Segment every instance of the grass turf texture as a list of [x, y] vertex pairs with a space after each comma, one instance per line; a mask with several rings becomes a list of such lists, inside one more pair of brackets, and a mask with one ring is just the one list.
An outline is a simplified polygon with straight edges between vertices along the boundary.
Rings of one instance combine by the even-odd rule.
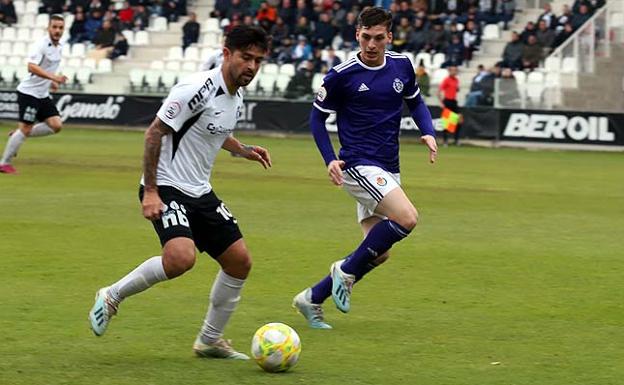
[[[104, 338], [93, 337], [86, 318], [96, 289], [123, 276], [146, 258], [159, 253], [159, 245], [150, 223], [142, 218], [137, 195], [143, 136], [137, 132], [92, 131], [68, 128], [60, 135], [27, 141], [15, 163], [20, 176], [0, 175], [0, 205], [1, 305], [0, 384], [437, 384], [522, 385], [621, 384], [624, 372], [621, 349], [624, 343], [623, 281], [624, 178], [622, 154], [455, 148], [441, 149], [438, 164], [429, 166], [425, 147], [410, 142], [402, 146], [403, 185], [422, 215], [414, 234], [394, 248], [391, 260], [355, 287], [351, 314], [341, 315], [330, 301], [326, 303], [326, 319], [336, 328], [331, 331], [310, 330], [290, 306], [291, 297], [326, 273], [331, 262], [349, 253], [360, 240], [353, 201], [330, 183], [311, 138], [282, 139], [240, 136], [243, 141], [267, 146], [272, 152], [274, 168], [265, 172], [258, 164], [220, 154], [212, 178], [215, 190], [237, 217], [255, 262], [240, 305], [225, 333], [239, 350], [248, 352], [253, 332], [266, 322], [284, 322], [299, 331], [303, 348], [300, 361], [294, 371], [281, 375], [264, 374], [254, 363], [195, 359], [190, 349], [207, 307], [208, 294], [218, 265], [204, 254], [190, 273], [125, 301]], [[4, 139], [10, 126], [4, 125], [0, 132]]]

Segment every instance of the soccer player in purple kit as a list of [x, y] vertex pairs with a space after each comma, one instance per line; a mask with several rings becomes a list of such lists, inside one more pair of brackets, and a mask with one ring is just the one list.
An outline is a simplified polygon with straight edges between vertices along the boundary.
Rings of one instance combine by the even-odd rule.
[[[356, 37], [361, 51], [353, 58], [333, 68], [326, 75], [318, 92], [310, 117], [310, 124], [315, 141], [323, 157], [332, 183], [343, 188], [357, 200], [357, 216], [365, 237], [361, 244], [347, 257], [332, 264], [328, 275], [311, 288], [307, 288], [293, 298], [293, 305], [306, 319], [312, 328], [331, 329], [330, 325], [324, 322], [322, 303], [331, 295], [338, 309], [346, 314], [350, 309], [350, 298], [353, 284], [389, 258], [388, 252], [392, 245], [406, 237], [417, 224], [418, 212], [400, 186], [399, 161], [399, 132], [404, 100], [422, 134], [421, 141], [428, 147], [430, 163], [434, 162], [437, 155], [437, 147], [431, 115], [420, 94], [412, 64], [406, 56], [385, 49], [392, 40], [392, 15], [380, 7], [371, 7], [362, 11], [358, 18]], [[330, 113], [336, 113], [339, 139], [342, 147], [337, 158], [324, 123]]]

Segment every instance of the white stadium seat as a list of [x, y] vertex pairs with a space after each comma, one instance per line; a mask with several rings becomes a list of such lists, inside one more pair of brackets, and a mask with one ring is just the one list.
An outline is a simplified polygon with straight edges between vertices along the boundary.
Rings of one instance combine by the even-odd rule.
[[0, 55], [0, 66], [5, 65], [7, 62], [7, 57], [5, 56]]
[[496, 24], [487, 24], [483, 29], [482, 39], [485, 40], [490, 40], [499, 39], [500, 37], [500, 30], [498, 25]]
[[150, 69], [153, 70], [164, 70], [165, 66], [164, 62], [160, 60], [155, 60], [150, 63]]
[[320, 73], [315, 73], [312, 80], [312, 90], [316, 93], [322, 84], [324, 75]]
[[271, 74], [275, 75], [278, 74], [279, 70], [279, 68], [277, 64], [273, 63], [267, 63], [262, 66], [262, 73], [267, 74]]
[[35, 1], [31, 0], [26, 3], [25, 11], [23, 12], [30, 14], [37, 14], [39, 9], [39, 1]]
[[135, 89], [139, 89], [143, 86], [143, 82], [145, 74], [145, 70], [138, 68], [133, 68], [132, 70], [131, 68], [129, 75], [129, 79], [131, 87]]
[[611, 14], [610, 23], [612, 28], [616, 28], [623, 27], [624, 25], [624, 13], [620, 12], [614, 12]]
[[527, 83], [526, 88], [526, 90], [527, 96], [532, 103], [537, 105], [541, 103], [542, 96], [544, 89], [544, 85], [540, 83]]
[[220, 27], [220, 23], [218, 18], [209, 18], [203, 23], [205, 24], [201, 27], [207, 31], [218, 32], [222, 31], [221, 30]]
[[8, 65], [3, 65], [0, 71], [0, 75], [2, 78], [3, 83], [10, 84], [14, 82], [15, 73], [16, 71], [15, 67]]
[[7, 63], [9, 66], [18, 67], [22, 67], [23, 62], [21, 57], [12, 55], [8, 58]]
[[134, 36], [134, 44], [137, 45], [149, 45], [149, 35], [147, 31], [137, 31]]
[[7, 27], [3, 29], [2, 34], [2, 40], [5, 41], [16, 41], [17, 35], [17, 31], [15, 28], [11, 27]]
[[[43, 14], [39, 14], [36, 16], [35, 23], [35, 27], [38, 28], [47, 28], [49, 23], [49, 15], [44, 13]], [[69, 30], [69, 26], [68, 28], [66, 23], [66, 26]]]
[[62, 56], [63, 58], [67, 58], [71, 57], [71, 45], [69, 44], [64, 44], [62, 47]]
[[518, 85], [522, 85], [526, 83], [526, 74], [524, 71], [516, 70], [518, 71], [513, 71], [513, 75]]
[[207, 61], [209, 57], [213, 54], [214, 50], [211, 48], [203, 48], [201, 51], [200, 60], [203, 62]]
[[71, 47], [71, 57], [76, 57], [81, 58], [85, 56], [86, 52], [86, 48], [85, 44], [81, 43], [74, 43]]
[[103, 58], [102, 60], [101, 58], [97, 64], [97, 72], [100, 73], [109, 73], [113, 71], [112, 60], [107, 58]]
[[23, 65], [19, 65], [21, 66], [16, 67], [16, 71], [15, 76], [16, 77], [18, 81], [20, 81], [30, 74], [29, 73], [27, 66]]
[[12, 43], [8, 41], [0, 41], [0, 52], [1, 54], [9, 56], [12, 51]]
[[432, 68], [432, 59], [431, 54], [430, 54], [426, 52], [421, 52], [416, 55], [414, 62], [414, 66], [419, 66], [422, 60], [423, 65], [428, 69]]
[[172, 46], [174, 47], [170, 47], [168, 51], [167, 60], [175, 60], [179, 61], [183, 60], [184, 57], [182, 47], [178, 46]]
[[161, 73], [161, 75], [160, 80], [163, 86], [167, 88], [171, 88], [175, 84], [177, 76], [177, 72], [173, 71], [165, 71]]
[[35, 26], [36, 16], [35, 14], [24, 14], [20, 16], [18, 16], [19, 20], [18, 21], [20, 25], [29, 26]]
[[94, 73], [97, 67], [97, 63], [95, 59], [91, 58], [85, 58], [82, 63], [82, 67], [90, 69]]
[[567, 57], [563, 59], [561, 68], [561, 72], [566, 73], [574, 73], [578, 71], [577, 60], [577, 58], [573, 57]]
[[198, 68], [197, 64], [194, 62], [190, 62], [183, 62], [181, 69], [182, 71], [187, 72], [196, 72]]
[[343, 50], [335, 50], [335, 55], [343, 62], [347, 60], [347, 53]]
[[23, 1], [19, 0], [15, 0], [13, 3], [16, 13], [18, 16], [24, 14], [25, 12], [25, 7], [26, 3]]
[[15, 42], [12, 47], [12, 51], [11, 51], [13, 56], [19, 56], [17, 57], [25, 56], [29, 53], [27, 53], [27, 48], [26, 43], [22, 42]]
[[528, 74], [527, 81], [527, 83], [534, 84], [542, 84], [544, 81], [544, 74], [540, 72], [534, 71], [533, 71]]
[[220, 35], [214, 32], [209, 31], [203, 34], [202, 45], [205, 46], [212, 47], [219, 46], [221, 43], [220, 39], [221, 39]]
[[90, 83], [91, 79], [91, 75], [92, 71], [89, 68], [81, 67], [79, 69], [78, 67], [76, 74], [76, 78], [77, 82], [83, 85]]
[[352, 50], [347, 53], [347, 60], [351, 59], [352, 58], [356, 57], [357, 53], [358, 55], [359, 50]]
[[245, 91], [248, 92], [252, 93], [256, 93], [259, 81], [259, 77], [257, 74], [252, 80], [245, 88]]
[[545, 76], [545, 84], [549, 87], [560, 87], [561, 85], [561, 77], [559, 73], [557, 72], [547, 72]]
[[31, 41], [37, 41], [44, 37], [47, 33], [47, 30], [38, 28], [33, 30], [32, 29], [31, 37]]
[[561, 68], [561, 60], [559, 57], [555, 57], [551, 56], [546, 58], [544, 64], [544, 69], [548, 72], [559, 72]]
[[165, 69], [169, 71], [177, 72], [181, 70], [181, 65], [179, 61], [168, 61], [165, 66]]
[[[64, 14], [65, 26], [65, 30], [70, 30], [75, 18], [75, 15], [70, 13], [71, 14]], [[47, 29], [47, 26], [46, 27]]]
[[161, 16], [160, 17], [156, 17], [154, 20], [153, 25], [150, 29], [152, 31], [167, 31], [168, 27], [168, 22], [166, 18]]
[[82, 67], [82, 59], [80, 58], [70, 58], [67, 63], [67, 66], [75, 68], [79, 68]]
[[68, 86], [72, 86], [75, 84], [75, 80], [77, 69], [72, 67], [63, 67], [61, 73], [67, 77], [68, 79], [66, 83], [64, 83]]
[[189, 48], [188, 46], [184, 52], [184, 60], [187, 61], [199, 61], [200, 59], [199, 50], [197, 47], [191, 46]]
[[296, 71], [295, 72], [295, 67], [293, 64], [289, 63], [284, 63], [286, 64], [282, 64], [279, 68], [279, 73], [282, 74], [290, 76], [294, 76]]
[[31, 40], [31, 32], [29, 28], [18, 28], [16, 36], [16, 40], [24, 42], [30, 42]]
[[291, 76], [284, 74], [278, 74], [276, 79], [275, 86], [278, 92], [283, 93], [285, 92], [288, 85], [291, 79]]
[[154, 70], [150, 70], [145, 73], [145, 82], [150, 89], [155, 90], [159, 88], [160, 82], [160, 71]]
[[259, 76], [259, 86], [262, 90], [264, 92], [270, 94], [272, 94], [274, 90], [274, 87], [276, 79], [276, 75], [274, 74], [266, 74], [266, 73]]
[[439, 85], [448, 75], [448, 70], [446, 69], [436, 69], [435, 71], [434, 69], [431, 79], [431, 84], [435, 85]]
[[437, 53], [433, 55], [432, 60], [432, 68], [435, 69], [441, 68], [442, 64], [446, 61], [446, 57], [444, 53]]
[[122, 33], [126, 39], [129, 45], [131, 46], [135, 44], [134, 39], [134, 32], [130, 30], [123, 30]]

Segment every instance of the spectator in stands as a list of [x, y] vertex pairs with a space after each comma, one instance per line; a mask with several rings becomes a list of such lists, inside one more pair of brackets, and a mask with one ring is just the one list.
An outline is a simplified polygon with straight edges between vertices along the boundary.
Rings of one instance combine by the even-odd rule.
[[392, 47], [394, 51], [400, 52], [406, 49], [409, 44], [409, 38], [413, 30], [409, 20], [407, 17], [402, 17], [399, 22], [399, 24], [394, 26], [393, 34]]
[[89, 3], [87, 8], [88, 12], [92, 13], [97, 10], [102, 14], [105, 12], [105, 7], [103, 3], [99, 0], [91, 0], [91, 2]]
[[298, 36], [298, 42], [296, 46], [292, 50], [292, 60], [297, 64], [301, 63], [302, 61], [311, 60], [313, 55], [311, 54], [313, 53], [311, 45], [308, 43], [308, 39], [303, 35]]
[[102, 12], [96, 8], [95, 10], [91, 11], [85, 23], [85, 28], [88, 40], [92, 41], [95, 37], [96, 34], [101, 27], [103, 22], [102, 17]]
[[236, 15], [240, 21], [244, 16], [248, 14], [248, 10], [247, 6], [242, 3], [241, 0], [231, 0], [231, 5], [229, 6], [225, 16], [232, 22], [235, 18]]
[[181, 0], [165, 0], [162, 5], [161, 12], [161, 16], [165, 17], [170, 22], [175, 22], [178, 20], [179, 16], [183, 14], [184, 12], [182, 8]]
[[428, 42], [429, 35], [422, 18], [417, 18], [414, 23], [414, 27], [410, 35], [407, 49], [414, 52], [418, 52], [424, 49]]
[[529, 39], [529, 36], [535, 36], [536, 32], [535, 22], [529, 21], [526, 25], [524, 30], [523, 31], [520, 35], [520, 37], [521, 41], [525, 44], [527, 44]]
[[90, 1], [88, 0], [70, 0], [69, 4], [66, 10], [68, 12], [76, 14], [79, 10], [86, 14], [87, 14], [88, 6]]
[[572, 18], [573, 14], [569, 6], [570, 5], [564, 4], [562, 8], [562, 13], [557, 19], [557, 24], [556, 28], [557, 32], [559, 32], [563, 30], [566, 23], [571, 23]]
[[314, 63], [309, 60], [305, 60], [302, 64], [297, 71], [295, 75], [290, 81], [286, 89], [285, 96], [287, 98], [296, 98], [307, 97], [312, 94], [312, 80], [314, 73]]
[[134, 21], [134, 11], [129, 2], [125, 0], [121, 9], [117, 13], [119, 19], [120, 25], [122, 29], [131, 29], [133, 25]]
[[311, 31], [308, 20], [305, 16], [300, 16], [298, 19], [297, 23], [292, 33], [296, 36], [303, 36], [307, 38], [308, 40], [311, 36]]
[[422, 59], [415, 71], [416, 75], [416, 80], [419, 86], [422, 95], [427, 97], [430, 96], [430, 78], [422, 61]]
[[466, 107], [485, 106], [493, 106], [493, 96], [495, 84], [495, 80], [500, 74], [500, 66], [496, 65], [492, 70], [486, 70], [483, 65], [479, 65], [477, 75], [473, 78], [469, 92], [467, 95], [465, 105]]
[[336, 34], [335, 28], [331, 22], [329, 14], [326, 12], [324, 12], [319, 15], [319, 20], [315, 24], [315, 30], [313, 34], [313, 44], [317, 47], [323, 48], [331, 46], [333, 39]]
[[269, 4], [267, 1], [263, 1], [260, 6], [256, 14], [256, 19], [261, 27], [266, 31], [270, 31], [272, 25], [276, 22], [278, 15], [277, 9]]
[[296, 18], [297, 22], [299, 21], [302, 16], [306, 17], [306, 20], [311, 20], [315, 17], [314, 12], [310, 6], [309, 6], [305, 0], [297, 0], [296, 3]]
[[402, 18], [407, 18], [410, 25], [416, 17], [414, 10], [410, 6], [410, 2], [404, 0], [399, 3], [399, 10], [394, 13], [394, 18], [393, 23], [397, 26]]
[[252, 15], [247, 14], [247, 15], [244, 16], [242, 22], [243, 25], [252, 26], [256, 24], [255, 19]]
[[340, 37], [342, 38], [342, 42], [341, 49], [352, 49], [357, 46], [357, 42], [355, 38], [356, 34], [356, 16], [354, 12], [347, 12], [345, 22], [340, 28]]
[[554, 49], [556, 48], [567, 40], [574, 32], [574, 30], [571, 23], [567, 22], [564, 26], [562, 31], [557, 34], [553, 42], [552, 47]]
[[200, 33], [200, 25], [197, 21], [197, 16], [195, 12], [190, 12], [188, 21], [183, 25], [182, 29], [183, 33], [182, 42], [182, 47], [184, 51], [190, 45], [198, 42]]
[[[458, 71], [456, 66], [448, 66], [448, 76], [443, 79], [439, 86], [439, 90], [438, 95], [443, 108], [447, 108], [456, 113], [460, 112], [457, 100], [457, 94], [459, 90], [459, 79], [457, 76]], [[443, 142], [446, 147], [448, 144], [448, 133], [445, 129], [443, 133]], [[458, 145], [459, 131], [459, 125], [455, 132], [455, 144]]]
[[293, 61], [292, 55], [293, 51], [293, 42], [291, 38], [287, 37], [281, 41], [281, 45], [277, 46], [273, 46], [273, 50], [272, 53], [271, 58], [279, 64], [292, 63]]
[[516, 7], [516, 0], [500, 0], [496, 2], [497, 12], [500, 21], [504, 22], [503, 29], [508, 31], [508, 26], [509, 22], [513, 19]]
[[231, 0], [216, 0], [215, 2], [213, 11], [210, 12], [209, 16], [212, 18], [217, 18], [221, 19], [225, 17], [227, 13], [229, 7], [231, 3]]
[[605, 4], [605, 0], [577, 0], [573, 3], [572, 10], [573, 14], [581, 14], [581, 8], [583, 5], [587, 6], [587, 12], [591, 15]]
[[539, 44], [535, 35], [530, 35], [528, 39], [528, 43], [524, 45], [523, 49], [522, 56], [523, 69], [531, 70], [537, 67], [542, 59], [542, 48]]
[[538, 31], [536, 32], [536, 36], [538, 44], [542, 46], [544, 50], [544, 54], [545, 56], [550, 53], [553, 44], [556, 36], [554, 31], [548, 27], [545, 20], [540, 20], [538, 26]]
[[297, 18], [296, 10], [293, 6], [291, 0], [282, 0], [282, 4], [278, 11], [278, 15], [288, 27], [291, 31], [294, 26], [296, 22]]
[[134, 31], [143, 30], [148, 26], [149, 22], [149, 16], [144, 5], [140, 5], [136, 7], [136, 12], [134, 13], [133, 22], [133, 26]]
[[478, 50], [480, 46], [481, 40], [481, 33], [475, 22], [472, 20], [468, 20], [462, 35], [463, 42], [464, 48], [465, 58], [468, 62], [472, 60], [473, 52]]
[[429, 30], [427, 37], [427, 41], [426, 50], [433, 52], [444, 52], [448, 43], [448, 37], [445, 31], [444, 31], [442, 23], [437, 22], [433, 24], [433, 29]]
[[346, 17], [347, 11], [343, 6], [342, 2], [340, 1], [334, 1], [332, 7], [332, 16], [333, 14], [332, 21], [334, 22], [334, 26], [337, 30], [344, 22]]
[[545, 3], [543, 8], [544, 12], [539, 16], [537, 21], [539, 26], [539, 23], [543, 20], [546, 24], [547, 28], [554, 29], [556, 25], [556, 17], [552, 11], [552, 8], [550, 3]]
[[115, 32], [112, 28], [111, 20], [104, 20], [101, 28], [97, 32], [92, 42], [96, 47], [89, 53], [88, 57], [98, 60], [104, 58], [109, 57], [111, 52], [113, 51], [113, 47], [115, 42]]
[[338, 65], [342, 62], [341, 59], [336, 56], [335, 51], [331, 46], [330, 46], [328, 50], [327, 51], [327, 55], [323, 60], [324, 71], [320, 71], [324, 73], [325, 73], [332, 69], [334, 67]]
[[503, 52], [502, 63], [502, 67], [506, 68], [510, 68], [513, 70], [517, 70], [522, 68], [522, 57], [524, 45], [520, 39], [519, 34], [515, 31], [513, 31], [511, 37], [511, 41], [507, 43], [505, 47]]
[[74, 15], [74, 20], [70, 28], [70, 37], [69, 41], [71, 44], [76, 43], [80, 43], [89, 40], [86, 28], [86, 22], [84, 13], [80, 10]]
[[461, 39], [459, 35], [455, 34], [451, 38], [451, 42], [447, 48], [445, 57], [445, 61], [442, 65], [443, 68], [453, 65], [458, 66], [462, 65], [465, 57], [465, 49], [464, 44]]
[[0, 23], [11, 25], [17, 23], [17, 16], [13, 2], [13, 0], [0, 0]]
[[578, 29], [580, 27], [591, 18], [591, 15], [589, 11], [589, 7], [585, 4], [581, 4], [579, 8], [579, 12], [578, 14], [574, 13], [571, 19], [571, 23], [574, 30]]
[[586, 3], [588, 6], [592, 15], [599, 9], [603, 7], [606, 3], [606, 1], [604, 0], [587, 0]]
[[126, 56], [129, 49], [129, 45], [125, 36], [121, 33], [117, 33], [115, 42], [113, 48], [112, 52], [110, 54], [109, 58], [113, 60], [121, 56]]
[[42, 2], [41, 0], [41, 5], [39, 8], [39, 13], [54, 14], [59, 14], [63, 12], [63, 7], [66, 1], [62, 0], [43, 0]]
[[288, 25], [284, 21], [281, 17], [278, 17], [275, 24], [271, 28], [269, 33], [272, 38], [273, 43], [272, 44], [274, 48], [281, 45], [284, 39], [288, 38], [290, 34], [290, 29]]
[[507, 68], [503, 68], [501, 73], [501, 77], [499, 81], [498, 98], [500, 106], [505, 107], [518, 107], [521, 101], [520, 99], [521, 97], [518, 88], [516, 80], [513, 74], [511, 69]]

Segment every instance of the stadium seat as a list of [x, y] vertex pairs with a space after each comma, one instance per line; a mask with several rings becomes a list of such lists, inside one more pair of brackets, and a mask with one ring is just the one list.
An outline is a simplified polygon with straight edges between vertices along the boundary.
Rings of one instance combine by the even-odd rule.
[[431, 66], [432, 64], [432, 69], [436, 69], [441, 68], [442, 64], [446, 61], [446, 57], [444, 53], [437, 53], [433, 55]]
[[29, 28], [20, 28], [17, 30], [16, 39], [17, 41], [28, 42], [32, 41], [31, 40], [31, 33]]
[[174, 46], [169, 48], [166, 60], [172, 60], [179, 61], [183, 60], [184, 56], [183, 52], [182, 47], [178, 46]]
[[8, 41], [0, 41], [0, 52], [1, 54], [9, 56], [12, 51], [12, 43]]
[[259, 80], [259, 76], [255, 76], [249, 84], [245, 87], [245, 91], [249, 93], [255, 94], [257, 91]]
[[414, 65], [415, 57], [415, 56], [412, 52], [402, 51], [404, 52], [400, 52], [400, 54], [404, 55], [409, 59], [413, 66]]
[[16, 41], [17, 35], [17, 30], [13, 27], [7, 27], [3, 29], [2, 34], [2, 40], [5, 41], [11, 42]]
[[153, 70], [164, 70], [165, 66], [164, 62], [160, 60], [155, 60], [150, 63], [150, 69]]
[[[15, 0], [13, 3], [15, 10], [15, 11], [18, 16], [24, 14], [25, 12], [25, 2], [21, 0]], [[20, 21], [21, 23], [21, 19], [20, 17]]]
[[526, 74], [524, 71], [516, 70], [518, 71], [513, 71], [513, 75], [518, 85], [522, 85], [526, 83]]
[[[69, 31], [74, 21], [75, 17], [75, 15], [71, 13], [67, 14], [64, 14], [65, 26], [65, 30], [67, 30]], [[46, 27], [47, 29], [47, 26]]]
[[100, 73], [109, 73], [113, 71], [112, 60], [107, 58], [103, 58], [105, 59], [100, 59], [98, 63], [97, 64], [97, 72]]
[[184, 51], [184, 60], [187, 61], [199, 61], [200, 59], [199, 54], [199, 50], [197, 47], [191, 46], [187, 47]]
[[415, 67], [416, 66], [420, 65], [420, 64], [422, 60], [423, 65], [428, 69], [432, 68], [432, 59], [431, 54], [430, 54], [426, 52], [421, 52], [416, 55], [414, 62]]
[[134, 39], [134, 32], [130, 30], [123, 30], [122, 33], [126, 39], [129, 45], [131, 46], [135, 44]]
[[161, 73], [160, 81], [165, 88], [171, 88], [176, 83], [177, 73], [176, 71], [165, 71]]
[[545, 76], [545, 83], [547, 87], [555, 87], [557, 88], [561, 86], [561, 78], [559, 73], [557, 72], [547, 72]]
[[444, 69], [440, 68], [442, 69], [437, 69], [433, 71], [433, 73], [431, 77], [431, 84], [435, 85], [439, 85], [448, 75], [448, 69]]
[[18, 21], [20, 25], [27, 26], [35, 26], [36, 16], [35, 14], [24, 14], [20, 16]]
[[3, 65], [5, 65], [7, 62], [7, 57], [0, 54], [0, 66]]
[[84, 67], [81, 67], [77, 69], [76, 76], [76, 81], [81, 85], [85, 85], [91, 82], [91, 75], [92, 71], [88, 68]]
[[528, 74], [526, 82], [532, 84], [543, 84], [544, 80], [544, 74], [540, 72], [536, 71], [533, 71]]
[[62, 56], [63, 58], [67, 58], [71, 57], [71, 46], [68, 44], [64, 44], [62, 47]]
[[39, 9], [39, 1], [32, 1], [32, 0], [27, 2], [25, 8], [24, 12], [28, 14], [37, 14]]
[[265, 63], [262, 67], [262, 73], [265, 74], [271, 74], [275, 75], [279, 73], [279, 68], [277, 64], [271, 63]]
[[343, 50], [335, 50], [335, 55], [343, 62], [347, 60], [347, 53]]
[[200, 59], [203, 62], [207, 60], [213, 54], [214, 50], [211, 48], [204, 48], [201, 50]]
[[280, 93], [282, 94], [285, 92], [288, 85], [291, 79], [291, 76], [284, 74], [278, 74], [276, 79], [275, 86], [276, 90]]
[[457, 23], [456, 26], [458, 32], [462, 32], [465, 28], [464, 24], [460, 23]]
[[561, 68], [561, 58], [557, 57], [550, 56], [545, 59], [544, 65], [544, 69], [548, 72], [559, 72]]
[[276, 79], [276, 75], [271, 73], [267, 74], [266, 73], [261, 76], [259, 76], [258, 83], [259, 87], [262, 91], [264, 93], [269, 94], [273, 94], [274, 92], [274, 88]]
[[496, 24], [487, 24], [483, 29], [482, 39], [485, 40], [490, 40], [499, 39], [500, 37], [500, 33], [499, 26]]
[[95, 59], [91, 58], [85, 58], [82, 63], [82, 67], [90, 69], [93, 72], [95, 72], [97, 68], [97, 63]]
[[27, 48], [26, 43], [17, 41], [13, 44], [12, 48], [12, 52], [11, 50], [13, 56], [21, 57], [27, 55]]
[[16, 67], [15, 78], [18, 80], [16, 81], [20, 81], [30, 74], [29, 73], [27, 66], [23, 65], [19, 65], [21, 66]]
[[317, 92], [320, 87], [323, 83], [323, 79], [324, 75], [320, 73], [315, 73], [312, 80], [312, 88], [315, 93]]
[[27, 47], [27, 51], [26, 51], [29, 56], [30, 54], [30, 53], [34, 51], [37, 44], [38, 43], [34, 41], [29, 43], [28, 43]]
[[542, 102], [542, 96], [544, 89], [544, 85], [540, 83], [527, 83], [525, 89], [526, 87], [526, 94], [528, 98], [533, 104], [538, 105]]
[[155, 91], [159, 89], [160, 87], [160, 71], [156, 70], [150, 70], [145, 72], [145, 82], [151, 91]]
[[70, 58], [67, 62], [67, 66], [75, 68], [79, 68], [82, 67], [82, 59], [80, 58]]
[[578, 71], [577, 60], [577, 58], [573, 57], [567, 57], [562, 59], [561, 72], [566, 73], [574, 73]]
[[294, 76], [296, 71], [295, 72], [295, 67], [293, 64], [289, 63], [284, 63], [286, 64], [282, 64], [279, 68], [279, 74], [282, 74], [290, 76]]
[[3, 65], [0, 70], [0, 77], [2, 78], [2, 82], [5, 84], [10, 85], [14, 83], [15, 79], [14, 80], [16, 70], [15, 67], [8, 65]]
[[142, 69], [138, 68], [134, 68], [130, 70], [129, 76], [129, 80], [132, 92], [133, 91], [138, 90], [143, 88], [143, 84], [145, 73], [146, 72]]
[[134, 36], [134, 44], [137, 45], [149, 45], [149, 35], [147, 31], [137, 31]]
[[217, 18], [208, 18], [204, 23], [203, 27], [201, 28], [207, 31], [217, 32], [221, 32], [219, 19]]
[[35, 42], [39, 40], [45, 36], [47, 32], [45, 29], [35, 28], [37, 29], [32, 30], [31, 37], [31, 41], [35, 41]]
[[356, 57], [356, 56], [359, 51], [360, 50], [352, 50], [347, 53], [347, 60], [348, 60], [352, 58]]
[[214, 32], [209, 31], [203, 34], [202, 44], [203, 46], [212, 47], [218, 46], [221, 44], [220, 39], [221, 39], [220, 35]]
[[74, 43], [71, 47], [71, 57], [80, 58], [84, 57], [86, 54], [86, 48], [85, 44], [81, 43]]
[[613, 12], [611, 15], [610, 21], [610, 25], [612, 28], [616, 28], [623, 27], [624, 25], [624, 13], [620, 12]]
[[196, 72], [198, 68], [197, 64], [194, 62], [183, 62], [181, 69], [182, 71], [187, 72]]
[[18, 67], [22, 67], [23, 65], [23, 61], [21, 57], [13, 55], [8, 58], [7, 63], [9, 66]]
[[35, 21], [35, 28], [47, 28], [49, 23], [49, 15], [44, 13], [37, 15]]
[[77, 68], [76, 69], [72, 67], [66, 67], [62, 68], [62, 74], [66, 76], [68, 78], [65, 84], [66, 87], [72, 87], [75, 85], [76, 79], [75, 80]]
[[167, 31], [168, 27], [168, 22], [166, 18], [165, 17], [159, 16], [154, 19], [152, 27], [149, 29], [152, 31]]
[[177, 72], [181, 70], [181, 65], [179, 61], [168, 61], [165, 66], [166, 71], [170, 71]]

